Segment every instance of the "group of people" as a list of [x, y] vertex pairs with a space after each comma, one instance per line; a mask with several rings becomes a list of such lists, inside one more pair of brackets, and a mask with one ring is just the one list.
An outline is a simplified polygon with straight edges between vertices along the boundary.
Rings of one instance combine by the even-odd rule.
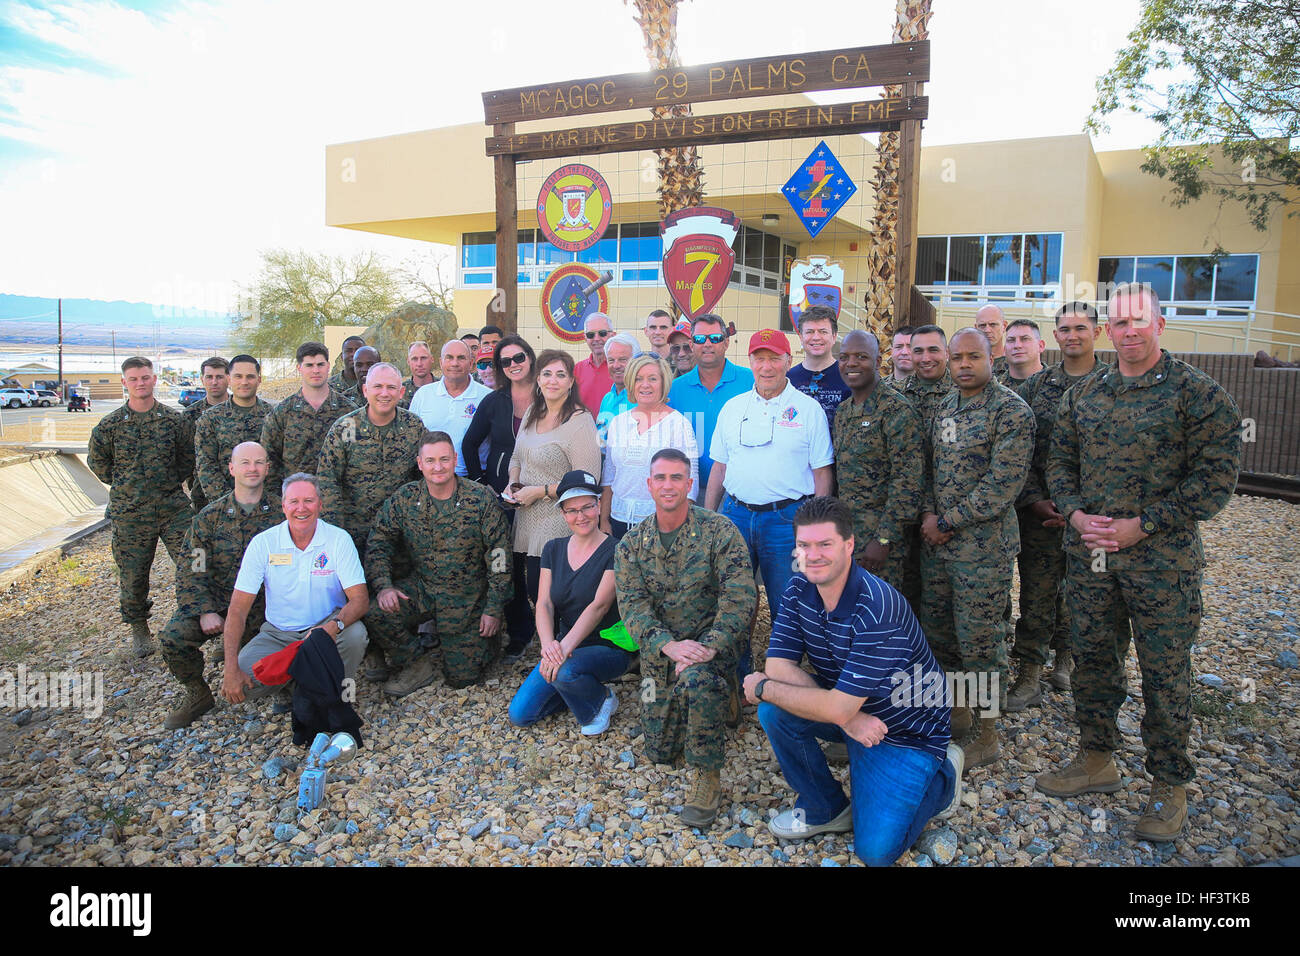
[[[1136, 832], [1144, 839], [1173, 840], [1186, 822], [1191, 643], [1199, 624], [1202, 554], [1197, 525], [1227, 505], [1240, 463], [1240, 412], [1216, 382], [1158, 347], [1165, 320], [1156, 294], [1138, 285], [1119, 287], [1108, 302], [1106, 329], [1118, 355], [1114, 367], [1097, 362], [1098, 314], [1088, 303], [1067, 303], [1054, 317], [1062, 362], [1044, 369], [1039, 327], [989, 306], [949, 339], [937, 325], [895, 330], [888, 373], [875, 335], [856, 329], [839, 338], [835, 312], [816, 306], [800, 316], [798, 365], [785, 332], [763, 328], [747, 339], [747, 368], [726, 358], [733, 330], [715, 313], [674, 325], [666, 311], [645, 318], [646, 347], [598, 313], [584, 324], [589, 357], [534, 348], [517, 334], [447, 342], [434, 380], [429, 348], [410, 345], [408, 380], [363, 342], [348, 340], [342, 377], [330, 380], [326, 347], [306, 342], [296, 354], [302, 388], [274, 408], [256, 397], [261, 368], [251, 355], [203, 363], [208, 400], [179, 414], [156, 401], [148, 359], [123, 363], [128, 403], [103, 419], [90, 440], [90, 466], [109, 485], [114, 557], [121, 571], [121, 609], [140, 654], [150, 653], [148, 571], [160, 537], [177, 563], [177, 611], [161, 635], [164, 660], [187, 694], [165, 725], [183, 728], [213, 706], [201, 645], [221, 634], [224, 697], [234, 702], [273, 691], [257, 678], [258, 662], [320, 627], [334, 640], [348, 681], [362, 672], [394, 697], [442, 678], [452, 688], [479, 682], [498, 659], [517, 660], [536, 636], [540, 659], [508, 705], [510, 722], [525, 727], [566, 709], [586, 735], [603, 734], [620, 703], [609, 683], [636, 667], [645, 752], [656, 763], [684, 762], [691, 780], [681, 822], [707, 827], [721, 804], [726, 732], [752, 703], [797, 801], [768, 825], [782, 839], [852, 831], [857, 854], [868, 864], [892, 863], [932, 818], [956, 809], [964, 771], [999, 759], [998, 715], [1041, 703], [1043, 678], [1072, 693], [1081, 737], [1078, 756], [1037, 781], [1053, 797], [1118, 790], [1116, 713], [1125, 699], [1124, 658], [1135, 640], [1144, 683], [1146, 765], [1155, 783]], [[758, 610], [757, 577], [765, 589], [773, 628], [763, 671], [752, 673], [750, 641]], [[838, 753], [851, 767], [848, 797], [827, 766]], [[1020, 569], [1020, 618], [1010, 626], [1013, 561]], [[487, 353], [487, 385], [472, 375]]]

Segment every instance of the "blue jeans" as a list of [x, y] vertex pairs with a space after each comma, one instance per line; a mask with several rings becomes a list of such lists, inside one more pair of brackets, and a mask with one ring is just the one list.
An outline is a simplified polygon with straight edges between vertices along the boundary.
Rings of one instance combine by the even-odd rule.
[[823, 824], [838, 816], [849, 802], [830, 770], [817, 739], [845, 742], [849, 753], [855, 852], [867, 866], [889, 866], [912, 845], [931, 818], [951, 801], [956, 783], [954, 765], [925, 752], [884, 742], [869, 748], [846, 736], [837, 725], [806, 720], [769, 703], [759, 703], [758, 718], [771, 743], [787, 783], [799, 794], [794, 808], [804, 811], [804, 821], [811, 826]]
[[[760, 571], [767, 596], [772, 621], [775, 622], [781, 603], [781, 597], [794, 571], [794, 540], [793, 517], [800, 503], [794, 503], [772, 512], [754, 512], [735, 502], [730, 495], [724, 495], [721, 512], [736, 524], [748, 548], [752, 566]], [[736, 674], [741, 681], [749, 673], [751, 662], [750, 643], [747, 637], [742, 646]]]
[[521, 727], [533, 724], [566, 704], [581, 725], [591, 723], [608, 695], [603, 683], [620, 677], [630, 668], [634, 655], [599, 641], [590, 646], [579, 645], [560, 668], [552, 684], [541, 675], [540, 664], [536, 665], [514, 696], [508, 708], [508, 715], [512, 724]]

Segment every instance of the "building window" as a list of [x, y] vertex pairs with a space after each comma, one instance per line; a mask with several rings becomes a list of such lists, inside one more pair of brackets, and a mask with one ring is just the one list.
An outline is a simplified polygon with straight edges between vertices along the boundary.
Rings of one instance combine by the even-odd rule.
[[[551, 244], [539, 230], [523, 229], [518, 232], [518, 281], [520, 285], [541, 285], [557, 266], [575, 261], [587, 264], [599, 272], [609, 269], [614, 272], [614, 285], [641, 285], [658, 283], [662, 247], [658, 223], [631, 223], [610, 226], [604, 237], [590, 247], [577, 253], [564, 251]], [[460, 287], [495, 286], [495, 234], [488, 232], [462, 234]]]
[[793, 247], [783, 245], [779, 237], [742, 225], [733, 245], [735, 264], [732, 275], [732, 282], [748, 291], [765, 293], [780, 296], [785, 282], [783, 251], [793, 257]]
[[1187, 317], [1242, 318], [1255, 306], [1258, 255], [1220, 255], [1102, 257], [1098, 261], [1098, 300], [1103, 303], [1118, 283], [1135, 282], [1149, 286], [1161, 299], [1164, 312], [1167, 318]]
[[1041, 298], [1049, 299], [1059, 295], [1063, 244], [1063, 233], [1010, 233], [919, 237], [917, 243], [916, 285], [934, 301], [968, 302]]

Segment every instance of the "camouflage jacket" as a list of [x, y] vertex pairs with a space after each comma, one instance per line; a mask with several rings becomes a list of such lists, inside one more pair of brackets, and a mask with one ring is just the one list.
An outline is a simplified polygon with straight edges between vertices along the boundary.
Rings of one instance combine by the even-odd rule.
[[332, 390], [342, 393], [355, 388], [357, 384], [355, 378], [351, 379], [346, 379], [341, 371], [329, 378], [328, 384]]
[[1061, 398], [1070, 387], [1096, 374], [1105, 374], [1111, 366], [1101, 362], [1095, 362], [1093, 369], [1081, 376], [1071, 377], [1066, 373], [1063, 362], [1046, 368], [1023, 382], [1017, 392], [1030, 405], [1035, 417], [1035, 444], [1033, 460], [1024, 487], [1016, 505], [1023, 508], [1040, 500], [1049, 499], [1046, 481], [1046, 465], [1058, 408]]
[[226, 614], [244, 553], [253, 536], [284, 521], [280, 497], [265, 488], [260, 502], [249, 515], [235, 502], [233, 491], [212, 502], [193, 518], [184, 544], [188, 560], [183, 560], [177, 565], [176, 581], [178, 614], [188, 618], [197, 618], [206, 613]]
[[[1191, 570], [1204, 566], [1204, 553], [1197, 522], [1211, 518], [1226, 506], [1236, 485], [1242, 454], [1241, 415], [1232, 397], [1208, 375], [1162, 351], [1161, 360], [1132, 384], [1125, 383], [1117, 365], [1066, 391], [1059, 406], [1045, 474], [1052, 499], [1066, 519], [1076, 510], [1118, 518], [1145, 517], [1157, 525], [1155, 533], [1127, 548], [1104, 556], [1109, 570]], [[1081, 557], [1092, 556], [1073, 526], [1066, 529], [1066, 551]]]
[[102, 418], [93, 430], [88, 443], [88, 466], [101, 481], [110, 487], [107, 515], [109, 519], [160, 507], [185, 506], [186, 498], [181, 486], [194, 472], [194, 438], [190, 421], [180, 413], [156, 400], [154, 407], [146, 412], [134, 412], [125, 404]]
[[317, 471], [325, 501], [321, 518], [349, 531], [355, 539], [363, 541], [381, 504], [401, 486], [420, 477], [416, 463], [418, 441], [425, 429], [423, 422], [405, 409], [397, 408], [394, 420], [385, 426], [376, 426], [369, 419], [367, 407], [361, 407], [338, 418], [327, 432], [318, 460]]
[[[184, 408], [181, 413], [190, 423], [191, 432], [197, 430], [197, 422], [204, 412], [216, 406], [208, 404], [206, 396]], [[196, 463], [195, 469], [188, 480], [191, 497], [196, 501], [196, 507], [199, 511], [208, 502], [199, 483]]]
[[932, 382], [921, 379], [914, 373], [907, 378], [901, 387], [902, 394], [909, 398], [920, 415], [924, 435], [928, 441], [937, 406], [944, 397], [956, 389], [949, 373], [946, 369], [943, 378]]
[[505, 606], [513, 596], [511, 551], [508, 520], [492, 489], [463, 478], [456, 478], [456, 492], [449, 502], [437, 504], [429, 493], [424, 478], [403, 485], [381, 505], [369, 535], [365, 559], [366, 582], [377, 592], [393, 585], [394, 558], [402, 551], [410, 557], [413, 567], [412, 575], [427, 592], [462, 601], [471, 608], [483, 601], [485, 614], [501, 619]]
[[290, 474], [301, 472], [316, 474], [319, 455], [328, 430], [338, 418], [356, 409], [356, 405], [332, 388], [319, 410], [313, 409], [300, 390], [282, 401], [269, 412], [263, 422], [260, 442], [267, 451], [269, 466], [267, 481], [269, 487], [278, 488], [283, 479]]
[[[406, 378], [402, 383], [404, 391], [403, 397], [399, 401], [399, 406], [408, 409], [415, 394], [421, 386], [416, 386], [411, 378]], [[432, 381], [436, 382], [439, 379], [435, 376]]]
[[735, 660], [742, 640], [748, 635], [758, 598], [746, 544], [732, 521], [724, 516], [692, 505], [670, 548], [665, 552], [655, 516], [648, 517], [628, 531], [616, 549], [615, 570], [618, 605], [623, 621], [647, 660], [658, 663], [663, 645], [672, 640], [691, 639], [716, 650], [720, 656]]
[[879, 382], [864, 402], [858, 405], [851, 396], [839, 405], [834, 418], [833, 441], [836, 458], [837, 494], [853, 510], [856, 548], [860, 553], [873, 539], [884, 538], [894, 543], [901, 541], [903, 526], [916, 524], [919, 518], [924, 478], [924, 445], [919, 414], [909, 400], [899, 392]]
[[212, 501], [233, 490], [234, 484], [228, 468], [232, 452], [239, 444], [260, 439], [264, 419], [274, 406], [260, 398], [256, 398], [253, 406], [245, 408], [234, 403], [233, 399], [210, 409], [199, 418], [195, 430], [195, 454], [198, 477], [207, 498]]
[[1034, 418], [1027, 404], [1009, 389], [990, 381], [978, 395], [962, 401], [958, 390], [954, 390], [939, 403], [931, 434], [931, 466], [927, 475], [925, 510], [943, 518], [956, 530], [951, 540], [932, 551], [939, 558], [967, 561], [1005, 560], [1019, 551], [1019, 527], [1014, 505], [1026, 478], [1033, 452]]
[[1034, 376], [1032, 375], [1024, 379], [1019, 379], [1012, 377], [1009, 366], [1000, 373], [995, 373], [994, 378], [1000, 384], [1014, 391], [1023, 398], [1025, 389]]
[[1002, 377], [1009, 376], [1009, 359], [1004, 355], [996, 357], [991, 360], [993, 376], [1001, 382]]

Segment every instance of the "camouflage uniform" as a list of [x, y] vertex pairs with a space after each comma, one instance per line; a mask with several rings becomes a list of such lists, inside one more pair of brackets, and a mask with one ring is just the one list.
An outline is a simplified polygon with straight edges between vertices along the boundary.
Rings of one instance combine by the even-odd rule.
[[196, 470], [206, 497], [212, 501], [234, 490], [234, 482], [228, 467], [233, 450], [241, 443], [259, 441], [264, 419], [274, 406], [256, 396], [254, 404], [247, 408], [237, 405], [232, 399], [213, 408], [199, 419], [195, 431]]
[[1005, 384], [1001, 381], [1003, 376], [1009, 376], [1009, 359], [1004, 355], [996, 357], [992, 359], [992, 370], [994, 378], [999, 380], [999, 384]]
[[149, 575], [160, 538], [177, 565], [184, 559], [183, 542], [192, 514], [190, 502], [181, 485], [194, 472], [194, 438], [188, 419], [155, 399], [155, 406], [147, 412], [133, 412], [126, 404], [103, 417], [93, 430], [88, 445], [88, 466], [110, 490], [106, 515], [112, 521], [112, 554], [120, 575], [120, 610], [125, 623], [148, 622], [151, 605], [149, 598]]
[[924, 446], [919, 413], [898, 391], [883, 387], [879, 381], [861, 405], [850, 396], [838, 406], [834, 419], [833, 442], [836, 456], [838, 495], [854, 512], [855, 560], [862, 565], [868, 545], [881, 537], [889, 540], [889, 554], [879, 576], [901, 591], [907, 558], [907, 530], [914, 531], [919, 516], [924, 479]]
[[[193, 518], [185, 540], [185, 559], [177, 564], [177, 610], [160, 636], [163, 658], [170, 672], [182, 683], [202, 679], [203, 661], [199, 648], [210, 639], [221, 640], [221, 635], [205, 636], [199, 625], [201, 615], [208, 613], [226, 615], [244, 551], [254, 536], [284, 520], [280, 497], [265, 489], [260, 501], [248, 514], [236, 503], [232, 492], [214, 501]], [[246, 643], [259, 629], [264, 617], [264, 595], [259, 593], [250, 612], [242, 643]]]
[[350, 390], [355, 389], [357, 383], [355, 378], [348, 379], [344, 377], [343, 373], [341, 372], [331, 376], [327, 383], [331, 389], [341, 394]]
[[366, 542], [372, 522], [381, 504], [405, 483], [421, 478], [416, 463], [419, 439], [425, 430], [424, 422], [404, 409], [396, 408], [394, 420], [381, 428], [369, 420], [368, 407], [360, 407], [335, 421], [327, 433], [318, 459], [317, 472], [324, 498], [323, 520], [347, 530], [352, 537], [360, 556], [364, 559]]
[[[924, 453], [922, 466], [927, 469], [930, 458], [929, 445], [935, 411], [940, 401], [953, 390], [954, 386], [949, 372], [945, 369], [944, 375], [938, 381], [930, 382], [920, 378], [914, 373], [910, 374], [898, 388], [901, 393], [910, 400], [920, 415]], [[922, 591], [921, 570], [921, 558], [922, 542], [918, 524], [905, 527], [906, 551], [903, 578], [903, 587], [899, 589], [919, 617]]]
[[338, 418], [354, 410], [356, 405], [340, 393], [331, 389], [319, 410], [313, 409], [300, 390], [277, 404], [263, 421], [260, 442], [267, 451], [269, 466], [267, 486], [279, 489], [282, 480], [290, 474], [301, 472], [315, 475], [319, 456], [327, 431]]
[[931, 434], [931, 465], [927, 473], [924, 510], [944, 518], [954, 529], [953, 537], [943, 546], [922, 545], [922, 627], [935, 654], [946, 671], [997, 672], [1000, 687], [1005, 687], [1005, 624], [1001, 616], [1012, 578], [1012, 561], [1020, 545], [1014, 505], [1032, 460], [1034, 420], [1028, 405], [1011, 391], [991, 381], [975, 397], [963, 400], [955, 389], [938, 404]]
[[[194, 471], [188, 479], [190, 496], [193, 510], [195, 514], [201, 511], [209, 501], [204, 492], [198, 476], [196, 463]], [[183, 409], [181, 413], [190, 423], [190, 428], [192, 433], [196, 431], [199, 418], [209, 409], [217, 406], [208, 404], [206, 396]]]
[[1199, 628], [1204, 554], [1197, 524], [1224, 509], [1235, 487], [1241, 459], [1241, 415], [1231, 396], [1209, 376], [1163, 352], [1159, 362], [1133, 383], [1125, 382], [1117, 366], [1069, 390], [1062, 399], [1051, 441], [1046, 476], [1052, 499], [1067, 520], [1076, 510], [1119, 518], [1142, 517], [1156, 524], [1156, 532], [1119, 552], [1091, 554], [1073, 527], [1066, 529], [1066, 589], [1076, 670], [1072, 678], [1075, 709], [1084, 749], [1111, 752], [1121, 743], [1115, 719], [1127, 693], [1121, 650], [1126, 641], [1116, 625], [1122, 613], [1132, 620], [1142, 678], [1145, 711], [1141, 728], [1148, 772], [1157, 780], [1174, 785], [1186, 784], [1195, 774], [1187, 750], [1190, 721], [1190, 649]]
[[1035, 446], [1030, 471], [1017, 502], [1021, 547], [1017, 560], [1020, 575], [1019, 618], [1015, 626], [1015, 639], [1011, 655], [1024, 662], [1045, 665], [1049, 646], [1059, 652], [1070, 651], [1068, 612], [1064, 597], [1065, 554], [1063, 548], [1063, 528], [1043, 528], [1042, 521], [1031, 512], [1030, 506], [1037, 501], [1050, 500], [1044, 476], [1051, 436], [1061, 398], [1070, 387], [1096, 374], [1105, 374], [1110, 366], [1096, 361], [1093, 369], [1081, 376], [1069, 376], [1060, 362], [1019, 383], [1018, 393], [1030, 405], [1035, 417]]
[[[491, 488], [457, 477], [455, 494], [448, 502], [435, 501], [422, 478], [402, 486], [380, 508], [370, 532], [365, 561], [366, 578], [375, 593], [392, 586], [411, 597], [394, 613], [384, 612], [374, 600], [366, 619], [369, 636], [383, 649], [391, 666], [402, 669], [424, 653], [414, 629], [429, 620], [441, 641], [444, 677], [449, 686], [462, 687], [479, 681], [496, 656], [500, 636], [481, 637], [479, 631], [482, 614], [504, 620], [504, 608], [513, 595], [509, 523]], [[409, 577], [398, 579], [394, 560], [400, 553], [408, 556], [414, 567]]]
[[[671, 763], [684, 752], [687, 765], [708, 770], [720, 769], [724, 760], [724, 725], [728, 716], [729, 694], [742, 644], [747, 639], [758, 599], [747, 546], [733, 522], [724, 516], [692, 505], [686, 521], [678, 530], [670, 548], [665, 552], [654, 515], [629, 530], [616, 548], [615, 571], [618, 605], [625, 625], [640, 647], [641, 675], [652, 682], [652, 699], [641, 704], [646, 754], [656, 763]], [[691, 665], [677, 676], [674, 662], [661, 651], [670, 640], [693, 639], [717, 652], [712, 660]]]

